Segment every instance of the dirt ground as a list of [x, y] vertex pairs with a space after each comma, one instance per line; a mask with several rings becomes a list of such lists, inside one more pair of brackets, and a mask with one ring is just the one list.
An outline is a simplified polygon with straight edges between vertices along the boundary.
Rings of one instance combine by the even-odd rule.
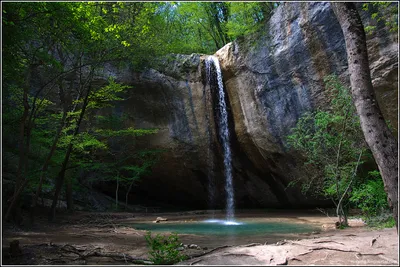
[[[339, 230], [334, 228], [334, 219], [315, 211], [253, 211], [238, 213], [238, 217], [254, 218], [256, 220], [270, 220], [312, 224], [321, 230], [310, 233], [243, 237], [232, 239], [216, 238], [212, 236], [203, 236], [184, 234], [178, 236], [185, 245], [196, 244], [196, 248], [186, 248], [182, 252], [189, 256], [189, 260], [179, 263], [179, 265], [376, 265], [398, 265], [398, 249], [399, 239], [395, 228], [376, 230], [368, 229], [359, 219], [350, 220], [350, 228]], [[152, 222], [158, 217], [168, 218], [168, 222], [175, 221], [194, 221], [209, 218], [209, 211], [192, 211], [190, 212], [160, 213], [107, 213], [77, 212], [73, 214], [60, 214], [54, 223], [48, 223], [45, 216], [39, 217], [34, 226], [25, 225], [18, 228], [4, 222], [2, 230], [2, 264], [47, 265], [60, 265], [64, 264], [85, 265], [150, 264], [148, 250], [144, 236], [146, 232], [129, 227], [134, 222]], [[10, 249], [10, 242], [17, 243], [20, 249]]]

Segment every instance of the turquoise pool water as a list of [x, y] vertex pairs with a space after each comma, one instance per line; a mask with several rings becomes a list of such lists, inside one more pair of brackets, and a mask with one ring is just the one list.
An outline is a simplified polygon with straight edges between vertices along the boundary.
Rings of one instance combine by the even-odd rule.
[[281, 222], [265, 222], [243, 221], [237, 221], [209, 220], [204, 221], [190, 222], [173, 222], [149, 223], [137, 223], [133, 224], [133, 228], [140, 230], [148, 230], [154, 232], [175, 232], [179, 234], [187, 234], [210, 235], [222, 236], [231, 235], [239, 236], [246, 235], [246, 236], [264, 234], [282, 234], [305, 233], [315, 231], [316, 227], [308, 224]]

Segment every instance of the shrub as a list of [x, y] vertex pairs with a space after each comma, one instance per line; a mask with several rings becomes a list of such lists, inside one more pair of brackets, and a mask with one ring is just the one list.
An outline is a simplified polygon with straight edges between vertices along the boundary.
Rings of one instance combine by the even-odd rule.
[[371, 217], [372, 216], [364, 218], [365, 222], [369, 228], [370, 227], [379, 229], [386, 228], [390, 228], [395, 227], [395, 221], [393, 217], [393, 214], [389, 211], [385, 211], [383, 212], [382, 212], [378, 215]]
[[186, 259], [188, 257], [182, 254], [178, 249], [180, 246], [180, 242], [177, 234], [173, 233], [169, 235], [170, 236], [157, 234], [153, 238], [150, 231], [148, 231], [145, 236], [147, 243], [150, 248], [150, 259], [154, 264], [159, 265], [166, 265], [170, 264], [171, 265]]
[[384, 211], [389, 209], [386, 192], [385, 193], [383, 181], [380, 175], [379, 171], [372, 171], [368, 173], [370, 178], [364, 183], [354, 189], [351, 196], [350, 201], [357, 205], [358, 209], [359, 207], [367, 219], [368, 218], [377, 216]]

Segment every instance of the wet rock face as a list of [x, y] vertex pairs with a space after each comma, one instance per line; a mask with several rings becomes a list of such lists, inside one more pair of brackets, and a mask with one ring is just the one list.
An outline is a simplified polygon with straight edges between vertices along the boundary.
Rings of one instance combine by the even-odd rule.
[[[336, 74], [344, 83], [348, 85], [347, 60], [346, 47], [340, 26], [328, 2], [322, 3], [302, 3], [286, 3], [276, 10], [270, 21], [261, 32], [249, 37], [239, 39], [216, 52], [221, 64], [233, 114], [235, 132], [240, 149], [259, 171], [257, 177], [261, 179], [263, 185], [268, 183], [276, 197], [280, 196], [279, 202], [299, 203], [305, 201], [296, 190], [283, 190], [293, 178], [300, 178], [308, 174], [300, 171], [301, 160], [289, 151], [285, 143], [285, 138], [304, 112], [318, 108], [328, 108], [330, 100], [329, 95], [324, 89], [324, 77], [330, 74]], [[397, 90], [398, 56], [397, 39], [381, 25], [377, 25], [379, 33], [367, 38], [372, 77], [378, 100], [386, 118], [397, 123]], [[256, 179], [252, 178], [248, 193], [269, 202], [266, 197]], [[370, 15], [361, 11], [363, 20], [369, 24], [374, 23], [368, 20]]]
[[[323, 79], [326, 75], [335, 74], [348, 84], [347, 59], [343, 35], [329, 2], [307, 3], [282, 3], [262, 32], [238, 40], [225, 46], [215, 54], [219, 58], [227, 94], [232, 147], [235, 200], [237, 207], [251, 207], [296, 206], [322, 204], [314, 199], [302, 196], [299, 188], [286, 188], [290, 182], [308, 174], [301, 171], [302, 160], [285, 146], [285, 138], [304, 112], [318, 108], [326, 108], [330, 103], [329, 95], [325, 92]], [[222, 152], [217, 135], [214, 106], [211, 89], [206, 83], [204, 61], [206, 56], [192, 55], [175, 55], [162, 60], [158, 68], [136, 73], [128, 69], [118, 69], [106, 65], [103, 77], [112, 74], [119, 81], [132, 86], [127, 99], [112, 112], [128, 113], [129, 119], [125, 124], [139, 128], [159, 128], [159, 134], [144, 137], [137, 140], [138, 145], [162, 148], [166, 150], [150, 176], [145, 178], [133, 189], [131, 201], [143, 204], [156, 202], [191, 208], [207, 208], [211, 162], [215, 187], [215, 208], [225, 208], [225, 199]], [[379, 34], [368, 38], [371, 72], [378, 99], [385, 116], [397, 126], [397, 99], [397, 72], [398, 68], [397, 40], [381, 27]], [[368, 19], [368, 14], [361, 13], [364, 21]]]

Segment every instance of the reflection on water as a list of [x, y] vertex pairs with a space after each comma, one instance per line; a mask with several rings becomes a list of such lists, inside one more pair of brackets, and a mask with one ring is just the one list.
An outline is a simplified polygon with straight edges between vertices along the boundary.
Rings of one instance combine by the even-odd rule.
[[234, 221], [222, 220], [214, 219], [211, 219], [203, 221], [206, 223], [215, 223], [225, 225], [241, 225], [245, 223]]

